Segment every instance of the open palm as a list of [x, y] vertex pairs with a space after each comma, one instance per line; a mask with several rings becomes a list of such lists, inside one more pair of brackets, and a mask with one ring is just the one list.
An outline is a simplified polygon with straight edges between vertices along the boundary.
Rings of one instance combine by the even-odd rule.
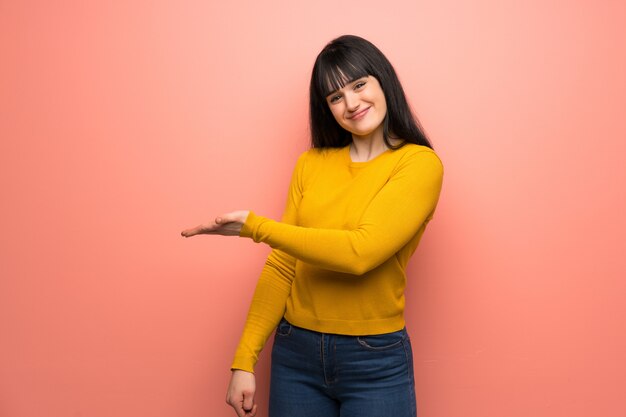
[[245, 210], [238, 210], [218, 216], [213, 222], [201, 224], [195, 227], [184, 230], [180, 233], [184, 237], [189, 237], [201, 234], [208, 234], [228, 236], [239, 236], [242, 227], [248, 217], [249, 211]]

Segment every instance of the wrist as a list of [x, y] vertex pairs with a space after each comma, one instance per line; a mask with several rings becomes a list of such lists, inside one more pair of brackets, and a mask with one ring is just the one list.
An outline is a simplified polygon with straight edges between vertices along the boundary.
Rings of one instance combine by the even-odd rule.
[[232, 374], [241, 373], [250, 374], [254, 374], [254, 372], [249, 371], [241, 369], [233, 368], [231, 369], [232, 373]]

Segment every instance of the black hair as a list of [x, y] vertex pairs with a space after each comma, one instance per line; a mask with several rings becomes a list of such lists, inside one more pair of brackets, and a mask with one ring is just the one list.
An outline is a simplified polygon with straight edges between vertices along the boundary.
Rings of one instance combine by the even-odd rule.
[[[433, 148], [419, 122], [412, 112], [406, 98], [402, 87], [392, 65], [379, 49], [369, 41], [355, 35], [344, 35], [329, 42], [318, 55], [313, 68], [310, 85], [310, 99], [309, 118], [311, 134], [311, 143], [314, 148], [330, 147], [335, 148], [347, 146], [352, 140], [352, 135], [338, 124], [330, 111], [326, 98], [329, 94], [357, 79], [371, 75], [377, 79], [383, 91], [387, 105], [387, 112], [383, 122], [383, 136], [386, 146], [395, 150], [408, 142]], [[395, 146], [390, 143], [389, 138], [402, 139], [401, 143]]]

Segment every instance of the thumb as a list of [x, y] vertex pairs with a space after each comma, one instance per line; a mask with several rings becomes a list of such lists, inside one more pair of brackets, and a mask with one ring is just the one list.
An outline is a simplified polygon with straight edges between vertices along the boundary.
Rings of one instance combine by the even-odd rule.
[[244, 223], [249, 212], [241, 210], [239, 211], [235, 211], [223, 214], [215, 218], [215, 224], [222, 224], [234, 222], [239, 222]]
[[254, 393], [249, 391], [244, 391], [243, 394], [244, 398], [243, 399], [243, 409], [246, 411], [251, 411], [253, 407], [254, 403]]
[[217, 224], [222, 224], [229, 223], [234, 221], [233, 217], [231, 213], [227, 213], [220, 216], [216, 217], [215, 222]]

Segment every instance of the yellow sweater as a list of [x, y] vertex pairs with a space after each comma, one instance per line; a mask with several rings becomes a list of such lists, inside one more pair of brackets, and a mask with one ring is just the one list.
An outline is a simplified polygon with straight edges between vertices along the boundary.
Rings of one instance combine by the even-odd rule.
[[239, 235], [268, 244], [273, 248], [259, 279], [232, 367], [252, 372], [265, 342], [283, 316], [294, 325], [319, 332], [352, 335], [382, 334], [399, 330], [404, 326], [403, 312], [405, 304], [406, 266], [435, 210], [442, 183], [443, 167], [437, 155], [429, 148], [409, 143], [398, 150], [388, 150], [368, 162], [351, 162], [348, 148], [312, 149], [300, 155], [293, 174], [282, 222], [278, 222], [250, 213]]

